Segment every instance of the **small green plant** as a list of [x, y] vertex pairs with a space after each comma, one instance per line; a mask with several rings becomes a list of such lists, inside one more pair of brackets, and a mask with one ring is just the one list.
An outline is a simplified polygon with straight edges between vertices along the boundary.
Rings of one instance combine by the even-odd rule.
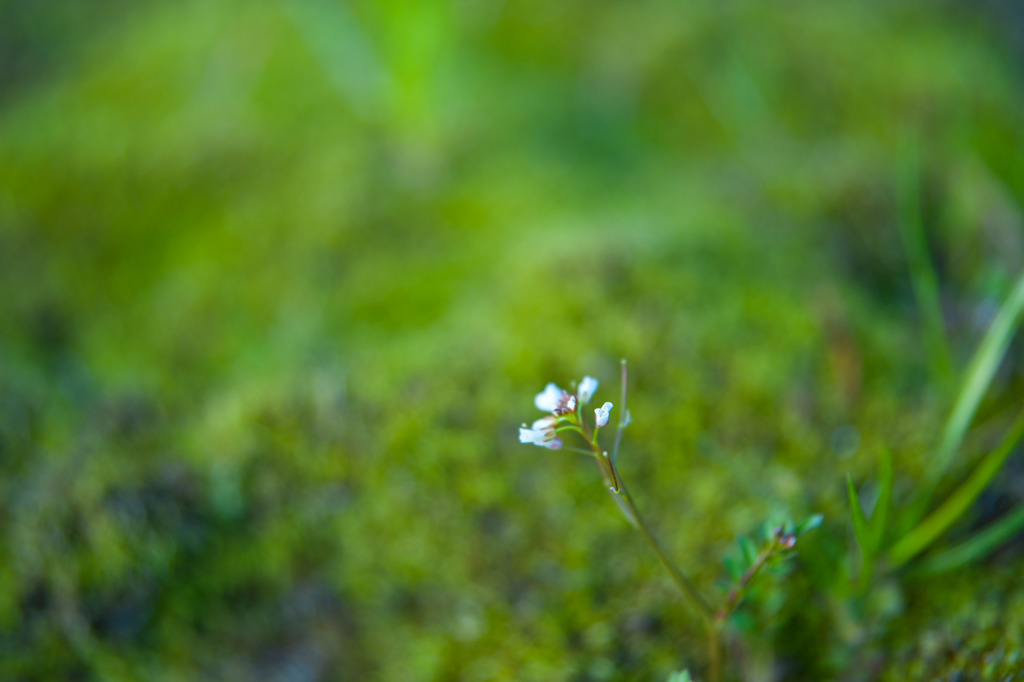
[[[951, 548], [929, 555], [928, 551], [967, 512], [991, 483], [1024, 437], [1024, 408], [1006, 428], [1001, 442], [979, 460], [973, 471], [935, 508], [930, 503], [959, 448], [1024, 312], [1024, 276], [1022, 276], [990, 326], [962, 378], [958, 394], [927, 473], [902, 505], [895, 502], [893, 456], [887, 448], [881, 451], [871, 511], [866, 510], [852, 478], [847, 476], [846, 484], [859, 568], [854, 585], [857, 595], [868, 594], [880, 573], [909, 577], [951, 570], [984, 557], [1024, 527], [1024, 504]], [[520, 429], [520, 441], [548, 448], [578, 452], [593, 458], [603, 481], [620, 510], [658, 558], [705, 627], [708, 645], [708, 678], [713, 682], [723, 679], [721, 648], [727, 625], [764, 575], [785, 575], [787, 559], [793, 558], [799, 537], [822, 524], [823, 517], [817, 514], [797, 524], [790, 521], [766, 523], [758, 534], [740, 537], [732, 554], [724, 559], [729, 578], [726, 589], [710, 596], [670, 559], [644, 520], [617, 466], [622, 436], [631, 419], [627, 406], [628, 373], [625, 360], [621, 365], [621, 392], [610, 450], [603, 447], [615, 405], [606, 401], [590, 415], [586, 409], [598, 388], [598, 380], [588, 376], [567, 391], [550, 382], [535, 398], [535, 407], [549, 414]], [[850, 594], [843, 584], [832, 584], [837, 595]], [[670, 680], [690, 679], [688, 671], [674, 673]], [[577, 443], [562, 440], [572, 434]], [[837, 565], [835, 575], [844, 574]]]
[[[794, 554], [798, 537], [821, 524], [823, 516], [815, 515], [798, 524], [787, 522], [766, 525], [759, 543], [750, 537], [740, 536], [738, 556], [725, 560], [732, 578], [731, 587], [716, 599], [708, 598], [678, 565], [670, 559], [645, 522], [616, 465], [623, 432], [631, 420], [627, 405], [628, 370], [624, 359], [621, 363], [621, 392], [618, 422], [611, 451], [600, 446], [599, 435], [609, 424], [613, 403], [606, 402], [594, 410], [592, 421], [584, 409], [590, 402], [599, 385], [596, 379], [586, 376], [569, 392], [550, 382], [534, 399], [535, 407], [550, 414], [520, 428], [520, 441], [551, 449], [564, 449], [593, 457], [605, 484], [622, 513], [656, 555], [703, 623], [707, 634], [710, 680], [717, 682], [722, 676], [721, 652], [723, 631], [730, 618], [754, 587], [760, 577], [779, 569]], [[566, 433], [576, 433], [582, 447], [566, 444], [561, 437]], [[689, 672], [673, 673], [671, 681], [689, 680]]]
[[[981, 458], [971, 473], [937, 507], [930, 506], [936, 491], [962, 445], [971, 423], [1018, 326], [1024, 306], [1024, 278], [1023, 274], [993, 320], [965, 372], [952, 410], [925, 475], [915, 488], [906, 504], [894, 516], [892, 508], [892, 461], [888, 451], [883, 451], [878, 476], [879, 495], [871, 519], [867, 517], [852, 480], [848, 477], [847, 482], [852, 522], [859, 550], [860, 575], [857, 583], [862, 592], [867, 590], [879, 564], [890, 572], [904, 567], [925, 554], [969, 509], [995, 478], [1024, 435], [1024, 409], [1020, 409], [998, 445]], [[1024, 527], [1024, 506], [1020, 506], [952, 548], [925, 558], [909, 569], [908, 573], [931, 574], [943, 572], [982, 558]]]

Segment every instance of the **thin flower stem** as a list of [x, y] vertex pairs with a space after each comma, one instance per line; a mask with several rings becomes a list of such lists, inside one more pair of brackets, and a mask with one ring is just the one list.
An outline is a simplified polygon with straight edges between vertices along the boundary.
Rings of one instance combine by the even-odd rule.
[[674, 582], [698, 613], [707, 628], [708, 636], [710, 676], [711, 682], [719, 682], [721, 678], [721, 636], [724, 620], [716, 617], [716, 612], [693, 583], [667, 555], [648, 527], [616, 468], [616, 462], [623, 431], [627, 420], [626, 400], [628, 375], [626, 361], [622, 359], [622, 390], [619, 423], [611, 456], [600, 448], [596, 439], [599, 428], [597, 424], [589, 435], [582, 419], [582, 410], [577, 406], [577, 429], [591, 449], [605, 482], [611, 484], [611, 491], [624, 516], [637, 530], [668, 572]]
[[722, 626], [721, 622], [717, 621], [708, 627], [708, 638], [709, 664], [710, 672], [709, 677], [712, 682], [719, 682], [721, 679], [721, 652], [722, 644], [721, 640]]
[[610, 484], [610, 490], [615, 494], [621, 493], [622, 487], [616, 470], [609, 459], [607, 453], [602, 451], [597, 451], [596, 457], [603, 472], [607, 474], [608, 481]]
[[708, 626], [714, 629], [714, 611], [693, 583], [675, 564], [665, 553], [660, 544], [651, 532], [640, 513], [620, 476], [618, 476], [620, 491], [617, 496], [622, 499], [629, 512], [626, 519], [630, 520], [669, 573], [673, 581], [691, 602]]
[[618, 427], [611, 455], [599, 447], [596, 437], [600, 429], [595, 419], [594, 428], [589, 431], [584, 418], [582, 401], [577, 399], [574, 412], [566, 416], [556, 410], [554, 414], [559, 420], [569, 422], [556, 428], [556, 432], [572, 430], [579, 432], [590, 451], [569, 447], [565, 449], [594, 456], [603, 479], [610, 489], [623, 515], [637, 530], [668, 572], [674, 582], [700, 616], [708, 631], [710, 678], [711, 682], [719, 682], [721, 678], [721, 636], [725, 618], [734, 606], [730, 601], [717, 613], [693, 583], [667, 555], [648, 527], [616, 468], [616, 463], [623, 431], [628, 422], [627, 397], [628, 373], [624, 358], [621, 362], [621, 398]]
[[[586, 442], [597, 459], [598, 467], [602, 474], [606, 482], [610, 484], [612, 492], [618, 494], [621, 489], [617, 473], [614, 466], [609, 459], [607, 453], [601, 450], [596, 441], [596, 434], [598, 429], [595, 424], [594, 434], [588, 434], [585, 427], [577, 429]], [[578, 421], [582, 424], [581, 410], [578, 407], [577, 415]]]
[[747, 589], [767, 562], [773, 553], [773, 547], [762, 550], [755, 561], [747, 570], [736, 585], [730, 591], [725, 604], [716, 616], [716, 620], [720, 623], [724, 623], [737, 607], [745, 595]]
[[627, 408], [627, 396], [628, 376], [626, 359], [621, 359], [621, 399], [619, 416], [619, 423], [611, 456], [613, 466], [617, 464], [617, 459], [622, 436], [626, 423], [628, 413]]
[[[645, 522], [612, 461], [591, 436], [581, 429], [580, 432], [596, 456], [601, 473], [611, 480], [612, 490], [620, 503], [620, 507], [627, 519], [638, 531], [669, 573], [676, 585], [693, 604], [709, 628], [714, 628], [715, 612], [693, 583], [667, 556]], [[625, 365], [623, 361], [623, 386], [625, 387]], [[622, 430], [620, 425], [619, 436]]]

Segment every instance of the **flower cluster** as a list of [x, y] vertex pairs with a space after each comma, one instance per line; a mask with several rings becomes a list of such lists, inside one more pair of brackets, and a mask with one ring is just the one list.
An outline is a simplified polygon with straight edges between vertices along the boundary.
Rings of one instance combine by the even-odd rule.
[[[520, 430], [520, 441], [552, 449], [560, 449], [564, 444], [557, 434], [563, 427], [583, 432], [583, 424], [582, 407], [589, 403], [598, 387], [598, 381], [586, 375], [579, 384], [575, 394], [571, 394], [552, 383], [547, 384], [544, 390], [535, 397], [534, 404], [540, 410], [551, 414], [537, 420], [528, 428], [524, 423]], [[595, 411], [595, 431], [607, 425], [613, 404], [608, 401]]]

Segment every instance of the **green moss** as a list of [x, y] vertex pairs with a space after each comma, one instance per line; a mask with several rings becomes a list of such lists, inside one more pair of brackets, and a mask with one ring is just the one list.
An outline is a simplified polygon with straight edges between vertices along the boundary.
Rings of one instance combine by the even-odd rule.
[[[753, 3], [426, 5], [411, 14], [395, 3], [146, 3], [107, 28], [82, 20], [73, 57], [25, 83], [0, 105], [0, 465], [0, 676], [18, 679], [663, 679], [683, 666], [702, 674], [705, 655], [699, 625], [601, 489], [591, 461], [517, 444], [515, 426], [534, 417], [532, 397], [547, 381], [599, 376], [602, 399], [617, 401], [618, 358], [630, 359], [632, 415], [620, 469], [667, 548], [709, 592], [718, 589], [728, 545], [769, 518], [825, 512], [791, 578], [744, 609], [733, 630], [734, 675], [821, 679], [847, 672], [930, 677], [959, 666], [988, 680], [1016, 671], [1015, 601], [1012, 580], [981, 589], [990, 573], [1011, 576], [1022, 561], [1012, 550], [970, 572], [950, 599], [928, 599], [944, 583], [889, 582], [895, 608], [867, 607], [849, 592], [843, 477], [870, 478], [882, 444], [895, 450], [898, 498], [905, 499], [949, 405], [944, 387], [932, 385], [899, 239], [895, 195], [900, 143], [911, 130], [923, 136], [925, 212], [955, 356], [965, 358], [980, 334], [980, 321], [1021, 265], [1019, 203], [1024, 196], [1024, 118], [1016, 58], [988, 20], [902, 2], [890, 8], [800, 2], [784, 14]], [[1021, 370], [1017, 346], [982, 411], [985, 420], [1020, 398]], [[858, 668], [857, 651], [879, 652], [879, 667]], [[1009, 485], [985, 503], [1001, 508], [1015, 493]], [[859, 439], [836, 440], [840, 428], [853, 427]]]

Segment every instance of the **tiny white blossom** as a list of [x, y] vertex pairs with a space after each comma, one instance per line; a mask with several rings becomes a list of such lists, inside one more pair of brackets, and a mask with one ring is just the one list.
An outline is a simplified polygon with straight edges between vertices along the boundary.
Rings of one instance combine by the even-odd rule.
[[578, 394], [580, 404], [584, 405], [588, 404], [598, 387], [598, 381], [590, 376], [585, 376], [579, 386]]
[[631, 423], [631, 412], [627, 409], [624, 416], [623, 420], [621, 424], [621, 428], [625, 428], [627, 426]]
[[535, 398], [535, 406], [539, 409], [546, 412], [554, 412], [562, 402], [563, 390], [553, 383], [548, 383], [543, 392], [539, 393]]
[[605, 402], [602, 407], [595, 410], [596, 427], [600, 428], [606, 426], [609, 420], [609, 411], [613, 408], [613, 404], [609, 402]]
[[546, 416], [535, 421], [532, 425], [532, 430], [553, 430], [557, 423], [557, 418], [553, 416]]
[[535, 404], [537, 408], [544, 411], [551, 412], [557, 417], [563, 417], [575, 413], [577, 405], [577, 397], [561, 389], [555, 383], [549, 383], [542, 392], [535, 397]]
[[558, 438], [554, 427], [557, 421], [555, 417], [549, 416], [538, 420], [534, 422], [531, 428], [527, 428], [525, 425], [519, 429], [521, 442], [533, 444], [551, 449], [558, 449], [562, 447], [562, 441]]

